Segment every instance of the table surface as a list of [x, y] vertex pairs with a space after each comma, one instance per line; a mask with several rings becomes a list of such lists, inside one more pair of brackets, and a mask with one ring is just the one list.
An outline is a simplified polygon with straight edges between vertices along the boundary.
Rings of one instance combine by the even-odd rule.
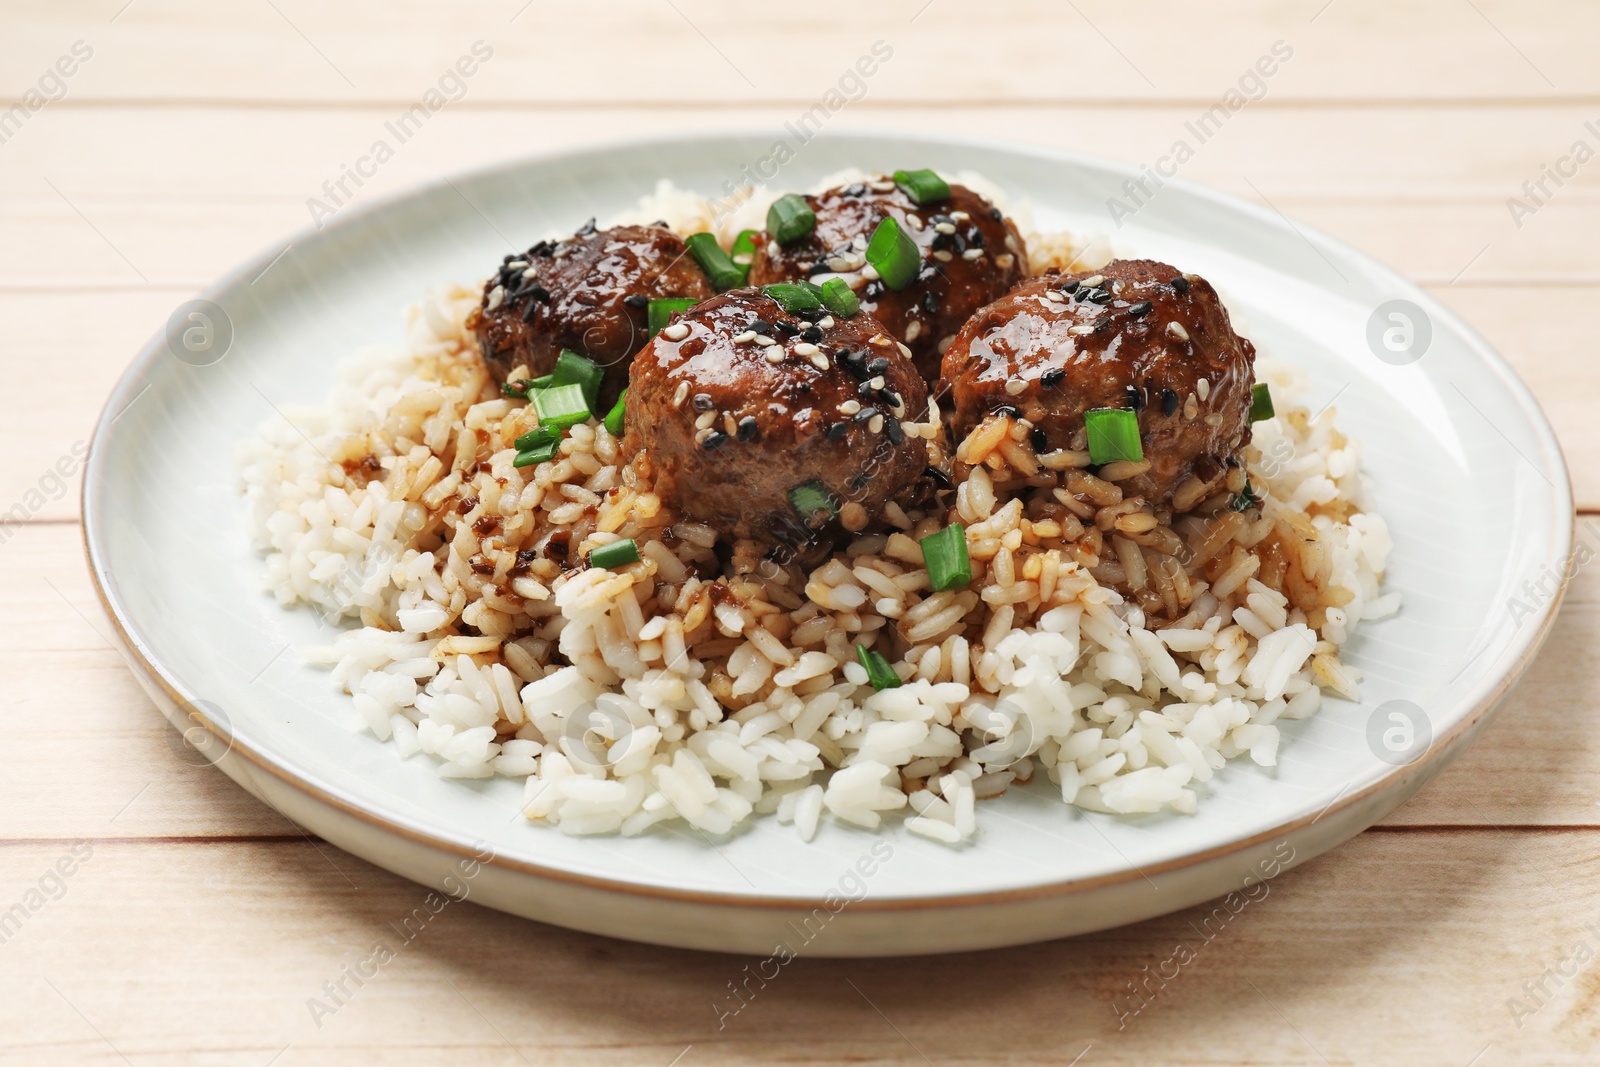
[[[1600, 732], [1594, 727], [1600, 575], [1580, 569], [1545, 650], [1477, 745], [1402, 809], [1344, 846], [1287, 874], [1213, 941], [1194, 936], [1201, 908], [1074, 940], [953, 957], [878, 961], [798, 960], [721, 1028], [714, 1008], [748, 960], [622, 943], [522, 921], [468, 904], [450, 909], [335, 1015], [318, 1020], [307, 1006], [423, 895], [418, 887], [309, 838], [214, 771], [174, 759], [164, 724], [111, 646], [81, 559], [77, 491], [51, 471], [86, 439], [111, 383], [172, 308], [222, 271], [308, 221], [307, 202], [481, 40], [493, 55], [355, 195], [358, 202], [461, 168], [526, 152], [676, 129], [778, 126], [811, 108], [876, 41], [893, 54], [829, 125], [983, 135], [1151, 163], [1277, 45], [1293, 53], [1183, 169], [1183, 176], [1271, 206], [1354, 244], [1421, 282], [1497, 345], [1537, 394], [1566, 448], [1583, 525], [1600, 503], [1594, 319], [1600, 130], [1600, 5], [1572, 0], [1241, 0], [1110, 5], [991, 2], [991, 49], [951, 0], [755, 8], [696, 0], [634, 0], [582, 7], [538, 1], [313, 3], [13, 0], [0, 17], [0, 98], [40, 104], [0, 119], [0, 308], [6, 390], [20, 402], [1, 426], [0, 502], [0, 590], [7, 630], [0, 784], [0, 912], [21, 903], [25, 921], [0, 944], [0, 1063], [248, 1064], [469, 1063], [684, 1064], [787, 1062], [1481, 1065], [1594, 1062], [1600, 1043]], [[1199, 946], [1196, 959], [1120, 1026], [1115, 1005], [1182, 940]]]

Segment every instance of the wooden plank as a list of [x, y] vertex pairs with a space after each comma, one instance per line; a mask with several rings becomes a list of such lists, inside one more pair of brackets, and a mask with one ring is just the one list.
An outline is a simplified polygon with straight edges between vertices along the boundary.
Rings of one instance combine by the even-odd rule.
[[[904, 960], [759, 960], [627, 944], [525, 922], [463, 902], [448, 904], [407, 942], [391, 926], [424, 905], [423, 889], [343, 855], [336, 867], [305, 843], [99, 843], [9, 941], [0, 982], [0, 1062], [319, 1064], [568, 1063], [588, 1065], [788, 1063], [1041, 1064], [1294, 1065], [1592, 1063], [1600, 979], [1594, 832], [1371, 832], [1242, 896], [1099, 935], [986, 953]], [[71, 849], [65, 841], [0, 847], [0, 902], [21, 901]], [[324, 989], [382, 944], [393, 956], [337, 1002]], [[1526, 990], [1557, 964], [1570, 973], [1545, 978], [1539, 1007]], [[750, 989], [737, 1014], [730, 983]], [[1561, 964], [1581, 942], [1589, 956]], [[336, 1010], [313, 1016], [312, 997]]]
[[[20, 529], [0, 549], [0, 602], [8, 618], [27, 618], [30, 624], [0, 652], [0, 669], [15, 677], [53, 680], [50, 688], [31, 680], [7, 706], [8, 772], [0, 778], [0, 839], [67, 836], [156, 837], [290, 833], [287, 824], [209, 768], [197, 769], [175, 755], [176, 735], [145, 698], [109, 641], [110, 626], [100, 613], [79, 557], [76, 525], [31, 525]], [[1479, 742], [1414, 800], [1388, 818], [1391, 825], [1600, 826], [1600, 810], [1589, 785], [1600, 772], [1600, 740], [1590, 728], [1596, 697], [1591, 681], [1600, 665], [1600, 574], [1581, 570], [1544, 652]], [[82, 789], [59, 789], [65, 751], [76, 764], [96, 768]]]
[[976, 100], [1180, 100], [1213, 103], [1279, 41], [1291, 58], [1266, 81], [1265, 107], [1305, 101], [1478, 98], [1553, 99], [1600, 92], [1600, 78], [1587, 51], [1600, 26], [1594, 5], [1560, 2], [1422, 0], [1389, 6], [1233, 0], [1208, 12], [1216, 29], [1198, 47], [1193, 6], [1174, 0], [1138, 5], [1041, 5], [1008, 0], [987, 4], [980, 24], [961, 5], [914, 0], [868, 5], [822, 0], [797, 9], [772, 8], [756, 19], [730, 0], [626, 1], [601, 6], [529, 4], [524, 0], [476, 0], [443, 8], [420, 2], [328, 5], [305, 0], [223, 7], [170, 0], [143, 0], [121, 14], [122, 0], [107, 0], [100, 15], [33, 0], [10, 13], [16, 28], [0, 48], [5, 95], [20, 95], [77, 39], [94, 48], [93, 57], [68, 81], [70, 101], [224, 100], [245, 102], [416, 101], [477, 39], [493, 50], [492, 58], [468, 79], [462, 105], [650, 100], [661, 106], [716, 106], [754, 101], [815, 102], [878, 40], [893, 56], [865, 85], [872, 100], [921, 107]]

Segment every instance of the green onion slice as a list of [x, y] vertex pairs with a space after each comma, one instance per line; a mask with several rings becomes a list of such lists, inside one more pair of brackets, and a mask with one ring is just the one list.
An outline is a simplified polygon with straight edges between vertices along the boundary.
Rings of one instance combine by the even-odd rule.
[[822, 522], [830, 521], [839, 514], [839, 506], [832, 494], [820, 480], [814, 480], [790, 489], [787, 495], [791, 505], [799, 516], [809, 525], [815, 524], [819, 514], [826, 514]]
[[755, 252], [755, 241], [758, 231], [748, 229], [740, 232], [733, 243], [731, 250], [731, 257], [735, 265], [748, 272], [751, 263]]
[[894, 171], [893, 180], [905, 193], [920, 205], [949, 198], [951, 194], [949, 186], [940, 176], [930, 169], [923, 169], [914, 171], [898, 170]]
[[781, 305], [785, 311], [796, 314], [820, 308], [824, 305], [817, 288], [809, 283], [780, 282], [763, 286], [761, 291]]
[[856, 295], [842, 278], [832, 278], [821, 285], [821, 301], [829, 310], [842, 318], [850, 318], [860, 311], [860, 304]]
[[598, 404], [598, 392], [604, 376], [604, 368], [590, 360], [564, 348], [559, 354], [550, 381], [550, 386], [577, 385], [583, 390], [585, 399], [591, 412]]
[[673, 315], [693, 306], [697, 302], [690, 298], [663, 298], [650, 300], [647, 314], [649, 335], [653, 337], [660, 329], [669, 324]]
[[1119, 461], [1140, 462], [1143, 457], [1137, 413], [1130, 410], [1117, 408], [1094, 408], [1085, 413], [1087, 436], [1091, 462], [1096, 465]]
[[554, 438], [520, 451], [514, 461], [514, 467], [519, 468], [549, 461], [554, 458], [560, 442], [560, 437], [558, 433]]
[[1250, 422], [1260, 421], [1275, 417], [1275, 410], [1268, 383], [1258, 383], [1253, 386], [1250, 411]]
[[1250, 482], [1247, 477], [1244, 488], [1234, 499], [1231, 504], [1232, 510], [1241, 512], [1259, 505], [1260, 501], [1256, 494]]
[[902, 681], [884, 656], [875, 650], [870, 650], [863, 645], [857, 644], [856, 649], [858, 661], [865, 670], [874, 689], [880, 691], [901, 686]]
[[687, 237], [686, 243], [690, 252], [705, 272], [714, 287], [721, 292], [744, 284], [745, 271], [733, 262], [710, 232], [700, 232]]
[[816, 223], [816, 216], [806, 199], [798, 194], [787, 194], [773, 202], [767, 214], [767, 228], [779, 245], [786, 245], [806, 236], [812, 232]]
[[589, 556], [590, 567], [605, 569], [616, 569], [640, 561], [639, 547], [634, 539], [628, 538], [603, 545], [592, 550]]
[[504, 382], [501, 387], [502, 396], [511, 399], [528, 399], [529, 392], [533, 386], [533, 381], [526, 379]]
[[529, 384], [528, 394], [530, 398], [534, 390], [538, 390], [546, 388], [553, 384], [554, 378], [554, 374], [548, 374], [532, 380]]
[[920, 264], [920, 252], [916, 244], [893, 217], [886, 217], [877, 226], [869, 242], [865, 255], [868, 263], [874, 267], [884, 284], [894, 291], [903, 290], [914, 279]]
[[561, 430], [542, 424], [534, 429], [518, 437], [515, 441], [515, 448], [520, 452], [536, 448], [551, 443], [559, 441], [562, 435]]
[[604, 419], [604, 425], [608, 433], [614, 437], [620, 437], [624, 428], [625, 407], [628, 389], [624, 388], [616, 403]]
[[582, 387], [576, 384], [554, 385], [533, 394], [533, 399], [539, 419], [539, 425], [559, 432], [590, 418], [590, 410]]
[[944, 529], [921, 539], [920, 544], [933, 591], [964, 588], [971, 583], [972, 573], [964, 525], [954, 523]]

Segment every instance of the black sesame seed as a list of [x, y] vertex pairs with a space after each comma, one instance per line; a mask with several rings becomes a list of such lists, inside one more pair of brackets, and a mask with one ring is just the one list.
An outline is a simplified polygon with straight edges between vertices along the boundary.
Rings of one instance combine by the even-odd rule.
[[1136, 412], [1141, 410], [1144, 403], [1143, 391], [1131, 384], [1125, 387], [1125, 398], [1127, 403], [1127, 407]]
[[834, 423], [829, 426], [826, 432], [827, 439], [838, 439], [844, 436], [848, 429], [848, 423], [844, 421], [840, 421]]
[[970, 227], [964, 236], [969, 247], [980, 248], [984, 246], [984, 239], [982, 233], [975, 227]]
[[950, 216], [943, 214], [932, 214], [929, 219], [930, 224], [936, 226], [942, 224], [948, 224], [953, 225], [954, 221]]
[[663, 219], [657, 219], [652, 225], [653, 227], [665, 229], [670, 228], [667, 220]]
[[1161, 402], [1163, 415], [1170, 418], [1176, 414], [1179, 406], [1178, 394], [1169, 388], [1162, 389]]
[[885, 357], [878, 357], [867, 362], [866, 366], [869, 372], [874, 375], [880, 375], [886, 373], [889, 368], [889, 360]]
[[882, 296], [887, 290], [886, 286], [879, 280], [875, 280], [868, 283], [863, 289], [862, 296], [867, 299], [874, 300]]
[[1134, 318], [1140, 318], [1147, 314], [1152, 308], [1152, 304], [1146, 300], [1132, 305], [1128, 309], [1128, 314]]
[[800, 332], [799, 327], [792, 323], [785, 320], [778, 320], [775, 324], [776, 329], [787, 337], [792, 337], [796, 335]]
[[941, 272], [936, 263], [926, 263], [919, 271], [914, 280], [919, 283], [924, 283], [929, 281], [938, 276]]
[[727, 434], [720, 431], [713, 431], [702, 441], [702, 447], [708, 451], [715, 451], [724, 445], [729, 439]]
[[850, 487], [852, 492], [858, 492], [865, 487], [871, 477], [870, 472], [861, 472], [851, 479]]
[[865, 195], [867, 190], [865, 185], [860, 183], [852, 183], [841, 190], [843, 196], [858, 197]]
[[818, 327], [814, 325], [802, 331], [800, 335], [803, 340], [814, 343], [823, 339], [823, 331]]
[[747, 329], [757, 334], [761, 334], [770, 335], [773, 331], [774, 327], [769, 323], [759, 318], [754, 320], [748, 325]]
[[577, 231], [576, 236], [587, 236], [596, 232], [596, 217], [590, 217]]
[[1003, 221], [1004, 217], [1003, 213], [998, 207], [992, 207], [990, 210], [990, 215], [993, 220], [998, 222]]
[[1071, 294], [1077, 291], [1081, 285], [1080, 280], [1067, 280], [1058, 287], [1059, 291], [1067, 294]]
[[860, 423], [868, 422], [873, 417], [879, 414], [878, 410], [874, 407], [864, 407], [853, 417], [853, 421]]
[[949, 241], [953, 252], [958, 255], [964, 253], [967, 249], [967, 242], [960, 233], [949, 235]]
[[1008, 416], [1014, 419], [1021, 419], [1021, 413], [1019, 409], [1011, 405], [1002, 405], [993, 409], [994, 414]]
[[1048, 439], [1045, 433], [1042, 429], [1035, 427], [1030, 434], [1030, 441], [1036, 453], [1042, 453], [1049, 450], [1049, 444]]
[[886, 433], [892, 444], [897, 445], [901, 444], [904, 439], [904, 432], [898, 420], [890, 418], [886, 419], [884, 427]]
[[924, 295], [922, 302], [923, 309], [929, 314], [935, 314], [939, 311], [940, 305], [940, 300], [937, 293], [930, 291]]
[[531, 300], [524, 304], [520, 317], [525, 323], [530, 322], [538, 310], [540, 306], [539, 302]]
[[1060, 368], [1051, 368], [1041, 373], [1040, 380], [1043, 385], [1048, 388], [1053, 388], [1059, 386], [1064, 380], [1066, 375], [1064, 369]]
[[1103, 305], [1110, 302], [1113, 298], [1113, 294], [1105, 289], [1096, 289], [1087, 294], [1087, 299], [1097, 304]]
[[1173, 289], [1179, 292], [1184, 292], [1188, 291], [1190, 284], [1187, 278], [1180, 276], [1173, 279], [1170, 284]]
[[505, 255], [502, 261], [503, 264], [509, 264], [520, 257], [515, 253]]
[[858, 396], [866, 400], [870, 400], [875, 398], [875, 390], [869, 385], [867, 380], [862, 380], [857, 387]]
[[871, 398], [888, 406], [891, 410], [895, 407], [899, 406], [899, 399], [895, 393], [885, 387], [876, 391]]
[[534, 301], [542, 302], [546, 302], [550, 300], [550, 292], [542, 286], [537, 284], [530, 287], [526, 290], [526, 295]]
[[749, 441], [755, 438], [758, 431], [757, 419], [753, 416], [745, 416], [737, 423], [737, 436], [740, 441]]
[[628, 294], [623, 299], [623, 303], [627, 306], [637, 309], [643, 309], [648, 307], [649, 302], [649, 298], [643, 294]]
[[825, 273], [830, 273], [831, 269], [825, 261], [820, 260], [809, 265], [806, 269], [807, 276], [810, 277]]
[[713, 410], [715, 405], [713, 400], [707, 393], [696, 393], [692, 399], [693, 408], [697, 411], [704, 412]]

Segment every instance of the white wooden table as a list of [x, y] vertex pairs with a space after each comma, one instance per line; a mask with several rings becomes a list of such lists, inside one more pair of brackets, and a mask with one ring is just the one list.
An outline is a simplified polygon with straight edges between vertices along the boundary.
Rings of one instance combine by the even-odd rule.
[[[1600, 150], [1600, 6], [1573, 0], [1245, 0], [1049, 5], [990, 0], [982, 24], [953, 0], [766, 6], [647, 0], [588, 6], [482, 0], [451, 6], [409, 2], [14, 0], [0, 12], [0, 96], [22, 105], [0, 115], [0, 351], [10, 412], [0, 424], [0, 597], [5, 623], [0, 723], [0, 990], [0, 1063], [683, 1064], [786, 1062], [1479, 1065], [1600, 1062], [1600, 960], [1600, 926], [1600, 690], [1596, 684], [1600, 576], [1580, 572], [1545, 652], [1478, 745], [1412, 802], [1349, 844], [1284, 876], [1211, 942], [1194, 934], [1200, 909], [1076, 940], [958, 957], [883, 961], [798, 960], [722, 1030], [712, 1007], [748, 961], [613, 942], [455, 905], [320, 1026], [306, 1004], [421, 900], [423, 890], [307, 837], [214, 772], [175, 759], [166, 727], [111, 648], [80, 557], [75, 455], [122, 366], [178, 303], [223, 270], [310, 220], [308, 204], [480, 40], [493, 54], [352, 196], [355, 203], [459, 168], [537, 150], [679, 129], [778, 126], [809, 110], [876, 41], [893, 53], [828, 125], [994, 136], [1152, 164], [1279, 41], [1293, 53], [1183, 168], [1181, 175], [1260, 201], [1356, 244], [1422, 282], [1498, 345], [1538, 394], [1566, 447], [1581, 512], [1600, 510], [1600, 359], [1596, 358], [1600, 165], [1568, 159], [1577, 140]], [[1119, 1029], [1128, 989], [1185, 939], [1198, 958]]]

